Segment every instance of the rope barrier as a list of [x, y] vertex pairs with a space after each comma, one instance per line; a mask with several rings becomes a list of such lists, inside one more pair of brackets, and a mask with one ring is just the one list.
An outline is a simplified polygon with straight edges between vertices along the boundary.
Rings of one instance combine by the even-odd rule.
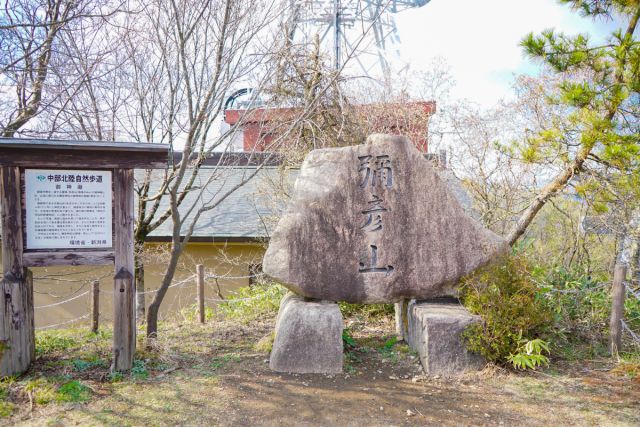
[[79, 279], [65, 279], [52, 277], [42, 276], [40, 277], [35, 277], [32, 279], [37, 280], [49, 280], [58, 282], [73, 283], [82, 283], [86, 281], [87, 280]]
[[242, 298], [225, 299], [209, 298], [205, 298], [205, 300], [215, 302], [225, 303], [229, 303], [243, 301], [247, 301], [257, 299], [264, 296], [264, 294], [260, 295], [257, 295], [252, 297]]
[[[77, 273], [71, 273], [62, 275], [58, 275], [38, 276], [33, 277], [34, 280], [48, 280], [61, 282], [76, 283], [84, 283], [88, 281], [85, 279], [68, 279], [57, 277], [58, 276], [68, 276], [74, 274], [82, 274], [89, 273], [95, 270], [88, 270], [83, 272]], [[111, 276], [111, 272], [95, 278], [95, 280], [100, 280], [105, 278]]]
[[264, 273], [259, 273], [255, 274], [242, 276], [228, 276], [224, 275], [220, 276], [216, 275], [207, 275], [206, 274], [205, 279], [226, 279], [230, 280], [237, 279], [243, 279], [254, 278], [264, 276]]
[[81, 320], [90, 316], [90, 313], [88, 313], [84, 315], [64, 322], [59, 323], [36, 328], [34, 329], [39, 330], [48, 329], [72, 323]]
[[90, 291], [86, 291], [66, 300], [55, 303], [39, 306], [34, 307], [35, 309], [39, 309], [51, 307], [61, 305], [79, 298], [85, 295], [89, 294]]
[[[180, 286], [192, 280], [196, 277], [195, 273], [194, 275], [188, 277], [179, 282], [175, 283], [171, 285], [166, 289], [168, 289]], [[158, 292], [158, 289], [155, 290], [147, 291], [139, 293], [140, 294], [145, 294], [154, 293]]]
[[[257, 274], [241, 276], [227, 276], [209, 275], [205, 276], [205, 279], [227, 279], [231, 280], [236, 279], [243, 279], [260, 277], [264, 275], [264, 273], [259, 273]], [[91, 291], [86, 291], [82, 293], [64, 301], [58, 303], [41, 306], [33, 307], [36, 308], [45, 308], [63, 304], [78, 298], [89, 293]], [[185, 283], [194, 279], [197, 276], [194, 274], [180, 281], [169, 286], [168, 289], [183, 285]], [[158, 289], [142, 292], [137, 292], [137, 294], [148, 294], [157, 293]], [[101, 289], [100, 292], [107, 294], [113, 294], [113, 292], [108, 290]], [[57, 296], [51, 295], [55, 297]]]
[[[172, 288], [183, 285], [185, 283], [189, 281], [194, 279], [196, 276], [195, 274], [193, 275], [188, 277], [179, 282], [173, 284], [168, 287], [167, 289]], [[158, 292], [158, 289], [154, 289], [156, 290], [152, 290], [143, 292], [136, 292], [136, 294], [149, 294]], [[113, 291], [102, 290], [100, 291], [109, 294], [113, 294]]]
[[[88, 290], [68, 299], [59, 302], [33, 307], [36, 309], [42, 309], [62, 305], [82, 297], [90, 293], [92, 291]], [[204, 298], [208, 301], [220, 303], [227, 303], [254, 300], [263, 297], [263, 294], [245, 298], [224, 299], [212, 298]], [[207, 279], [226, 279], [230, 280], [235, 279], [243, 279], [259, 277], [265, 275], [262, 273], [240, 276], [228, 276], [208, 275], [204, 277]], [[37, 330], [42, 330], [70, 324], [89, 317], [91, 313], [86, 314], [70, 320], [41, 327], [35, 328]], [[169, 286], [167, 289], [181, 286], [197, 277], [196, 273], [186, 278]], [[139, 294], [146, 294], [157, 293], [158, 289], [146, 291]], [[113, 292], [111, 291], [101, 289], [100, 293], [113, 294]], [[58, 281], [67, 281], [63, 279]]]
[[[73, 271], [71, 272], [67, 271], [63, 273], [57, 274], [49, 274], [41, 276], [34, 275], [33, 280], [43, 280], [66, 281], [73, 281], [82, 282], [86, 280], [82, 279], [63, 279], [70, 276], [85, 275], [96, 271], [100, 268], [92, 268], [94, 269], [89, 269], [81, 271]], [[106, 273], [99, 277], [107, 277], [111, 273]]]
[[86, 285], [89, 283], [85, 281], [79, 288], [65, 295], [56, 295], [50, 292], [42, 292], [36, 291], [34, 288], [34, 293], [44, 295], [48, 295], [54, 298], [65, 298], [70, 297], [76, 294], [86, 287]]

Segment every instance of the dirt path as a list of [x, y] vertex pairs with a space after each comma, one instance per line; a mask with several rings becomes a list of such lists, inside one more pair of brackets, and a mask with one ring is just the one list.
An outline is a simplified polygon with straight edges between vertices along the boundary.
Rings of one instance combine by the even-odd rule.
[[151, 371], [147, 380], [129, 380], [113, 383], [89, 375], [82, 381], [92, 389], [92, 401], [82, 404], [51, 404], [30, 409], [26, 405], [7, 422], [20, 425], [218, 425], [337, 426], [472, 425], [571, 425], [640, 426], [640, 381], [618, 376], [606, 371], [606, 366], [593, 364], [584, 368], [573, 365], [559, 365], [543, 372], [525, 375], [490, 369], [453, 380], [423, 376], [416, 358], [402, 343], [390, 346], [391, 322], [384, 322], [375, 326], [351, 325], [358, 346], [349, 353], [344, 374], [334, 376], [277, 374], [268, 370], [267, 353], [254, 350], [254, 343], [270, 332], [272, 322], [266, 322], [243, 326], [233, 325], [185, 326], [166, 334], [165, 347], [155, 353], [161, 355], [162, 369]]

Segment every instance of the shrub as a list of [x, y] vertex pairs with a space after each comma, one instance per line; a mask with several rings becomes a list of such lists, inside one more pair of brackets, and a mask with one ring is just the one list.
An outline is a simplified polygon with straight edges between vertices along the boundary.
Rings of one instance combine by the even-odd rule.
[[124, 377], [123, 373], [118, 371], [112, 371], [114, 372], [110, 372], [107, 376], [108, 380], [112, 383], [117, 383], [123, 381]]
[[[533, 276], [539, 284], [539, 292], [543, 294], [554, 317], [553, 341], [556, 352], [569, 359], [591, 358], [608, 355], [609, 323], [611, 308], [611, 278], [607, 272], [596, 275], [578, 268], [567, 269], [561, 266], [543, 266], [536, 269]], [[640, 330], [640, 299], [632, 296], [625, 299], [625, 307], [624, 320], [632, 331]], [[624, 334], [623, 338], [630, 338], [629, 334]]]
[[218, 308], [227, 318], [245, 321], [249, 321], [264, 315], [277, 313], [281, 299], [287, 293], [287, 289], [281, 285], [276, 283], [264, 283], [238, 289], [234, 296], [219, 304]]
[[543, 294], [554, 317], [555, 329], [558, 335], [570, 334], [573, 339], [592, 342], [601, 341], [606, 341], [611, 304], [608, 286], [603, 286], [603, 282], [596, 280], [588, 274], [578, 269], [569, 270], [559, 266], [539, 267], [533, 274], [534, 278], [539, 284], [539, 292]]
[[522, 255], [512, 255], [504, 258], [496, 263], [481, 269], [463, 280], [461, 294], [463, 304], [473, 313], [481, 316], [482, 321], [469, 327], [464, 334], [469, 350], [480, 354], [490, 361], [500, 364], [506, 364], [509, 360], [510, 355], [518, 354], [522, 342], [536, 339], [544, 335], [552, 325], [552, 316], [546, 302], [537, 291], [537, 287], [531, 275], [531, 267]]

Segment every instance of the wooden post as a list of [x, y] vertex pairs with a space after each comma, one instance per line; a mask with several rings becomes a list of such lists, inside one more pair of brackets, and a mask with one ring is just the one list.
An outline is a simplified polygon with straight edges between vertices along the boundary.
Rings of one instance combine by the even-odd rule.
[[398, 341], [402, 340], [406, 341], [406, 319], [407, 301], [403, 299], [399, 302], [394, 304], [395, 314], [395, 318], [396, 336]]
[[92, 325], [91, 330], [93, 333], [97, 333], [99, 328], [99, 284], [100, 284], [98, 280], [94, 280], [92, 283]]
[[18, 374], [25, 371], [34, 358], [35, 354], [35, 340], [33, 294], [33, 286], [31, 272], [24, 267], [23, 256], [23, 244], [20, 187], [20, 172], [18, 167], [1, 167], [0, 172], [0, 203], [2, 223], [2, 262], [3, 268], [2, 289], [0, 289], [0, 305], [2, 312], [0, 316], [0, 376], [9, 376]]
[[133, 278], [134, 264], [133, 229], [134, 202], [133, 183], [133, 169], [114, 169], [114, 244], [115, 268], [113, 300], [114, 311], [113, 359], [111, 371], [127, 371], [132, 368], [134, 359], [136, 339], [135, 316], [135, 287]]
[[197, 277], [197, 291], [198, 307], [199, 319], [200, 323], [205, 324], [205, 311], [204, 288], [204, 266], [200, 264], [196, 265]]
[[611, 355], [615, 357], [621, 349], [622, 341], [622, 322], [624, 314], [625, 286], [624, 282], [626, 275], [626, 266], [622, 264], [615, 264], [614, 276], [612, 286], [612, 305], [610, 323], [610, 343], [609, 347]]

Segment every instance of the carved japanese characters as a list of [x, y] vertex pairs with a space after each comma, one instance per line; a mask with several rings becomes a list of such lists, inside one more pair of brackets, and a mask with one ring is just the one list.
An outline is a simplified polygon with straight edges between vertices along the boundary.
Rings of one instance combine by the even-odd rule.
[[364, 145], [311, 151], [302, 165], [288, 209], [278, 224], [264, 258], [264, 271], [298, 294], [311, 298], [362, 303], [393, 302], [405, 298], [426, 298], [456, 294], [456, 283], [459, 278], [491, 260], [494, 255], [507, 247], [504, 241], [468, 216], [433, 167], [407, 138], [374, 134]]

